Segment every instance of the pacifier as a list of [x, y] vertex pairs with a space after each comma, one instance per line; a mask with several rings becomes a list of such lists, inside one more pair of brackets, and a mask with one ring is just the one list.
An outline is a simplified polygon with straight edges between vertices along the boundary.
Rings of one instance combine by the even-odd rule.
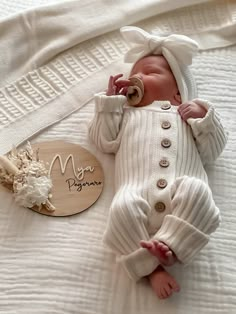
[[144, 86], [142, 81], [139, 77], [135, 76], [132, 77], [128, 80], [134, 84], [134, 85], [128, 87], [127, 94], [126, 92], [127, 101], [130, 106], [135, 106], [139, 104], [143, 97], [144, 93]]

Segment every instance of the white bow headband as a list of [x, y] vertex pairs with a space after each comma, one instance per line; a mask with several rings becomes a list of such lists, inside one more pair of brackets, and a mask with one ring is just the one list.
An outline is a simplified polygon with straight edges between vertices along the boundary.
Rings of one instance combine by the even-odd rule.
[[161, 55], [167, 50], [174, 56], [179, 64], [190, 65], [192, 62], [192, 57], [197, 53], [198, 49], [198, 44], [193, 40], [186, 36], [182, 35], [175, 34], [168, 36], [162, 36], [154, 35], [150, 34], [143, 30], [137, 27], [131, 26], [125, 26], [120, 29], [121, 33], [126, 41], [132, 44], [134, 46], [125, 54], [125, 62], [129, 63], [134, 62], [143, 57], [149, 54]]
[[120, 29], [121, 33], [126, 41], [132, 45], [132, 46], [125, 55], [124, 61], [128, 63], [133, 63], [145, 56], [153, 54], [156, 55], [163, 55], [169, 64], [172, 71], [175, 77], [181, 97], [182, 103], [196, 97], [196, 88], [194, 80], [187, 66], [192, 63], [192, 59], [198, 50], [198, 43], [186, 36], [174, 34], [169, 36], [164, 36], [152, 35], [137, 27], [131, 26], [125, 26]]

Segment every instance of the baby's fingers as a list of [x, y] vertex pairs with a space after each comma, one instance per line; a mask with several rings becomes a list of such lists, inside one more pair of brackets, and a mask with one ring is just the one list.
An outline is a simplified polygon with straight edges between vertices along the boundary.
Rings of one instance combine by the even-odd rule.
[[116, 95], [118, 92], [120, 88], [116, 86], [116, 81], [124, 75], [122, 74], [117, 74], [119, 75], [111, 76], [110, 76], [108, 84], [108, 88], [106, 94], [107, 96]]
[[122, 89], [121, 87], [119, 94], [122, 95], [126, 96], [128, 91], [128, 87], [123, 87]]
[[119, 80], [115, 82], [115, 85], [120, 88], [125, 87], [131, 86], [134, 85], [131, 81], [127, 80]]
[[113, 94], [113, 76], [110, 76], [108, 84], [108, 88], [106, 94], [108, 96], [114, 95]]
[[116, 81], [122, 77], [124, 75], [122, 74], [118, 74], [114, 76], [113, 79], [113, 84], [116, 84]]
[[178, 112], [183, 120], [186, 121], [187, 119], [188, 114], [191, 109], [191, 105], [190, 107], [191, 104], [187, 103], [182, 103], [184, 104], [179, 105], [178, 110]]
[[128, 87], [133, 85], [133, 83], [128, 80], [119, 80], [115, 82], [115, 87], [116, 85], [118, 94], [125, 95], [127, 94]]
[[179, 113], [181, 117], [184, 121], [188, 121], [186, 120], [191, 117], [192, 110], [190, 109], [192, 108], [187, 108], [181, 111], [179, 111]]

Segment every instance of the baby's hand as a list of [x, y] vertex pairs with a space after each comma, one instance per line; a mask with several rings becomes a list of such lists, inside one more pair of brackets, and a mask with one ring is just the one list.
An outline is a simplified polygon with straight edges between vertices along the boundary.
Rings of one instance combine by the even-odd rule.
[[192, 101], [189, 101], [178, 106], [178, 111], [181, 117], [185, 122], [190, 118], [204, 118], [207, 112], [207, 111], [204, 107], [197, 103]]
[[107, 96], [118, 95], [126, 95], [128, 87], [132, 85], [134, 85], [128, 80], [118, 80], [124, 75], [122, 74], [117, 74], [119, 75], [111, 76], [110, 75], [108, 86], [108, 90], [107, 88], [106, 94]]

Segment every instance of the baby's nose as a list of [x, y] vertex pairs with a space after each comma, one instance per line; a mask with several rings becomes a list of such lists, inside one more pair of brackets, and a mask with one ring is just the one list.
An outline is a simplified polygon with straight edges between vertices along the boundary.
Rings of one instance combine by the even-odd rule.
[[129, 105], [133, 106], [138, 105], [143, 97], [144, 93], [144, 86], [141, 77], [137, 75], [135, 75], [129, 78], [129, 79], [133, 84], [133, 85], [128, 87], [127, 94], [126, 93], [127, 100]]

